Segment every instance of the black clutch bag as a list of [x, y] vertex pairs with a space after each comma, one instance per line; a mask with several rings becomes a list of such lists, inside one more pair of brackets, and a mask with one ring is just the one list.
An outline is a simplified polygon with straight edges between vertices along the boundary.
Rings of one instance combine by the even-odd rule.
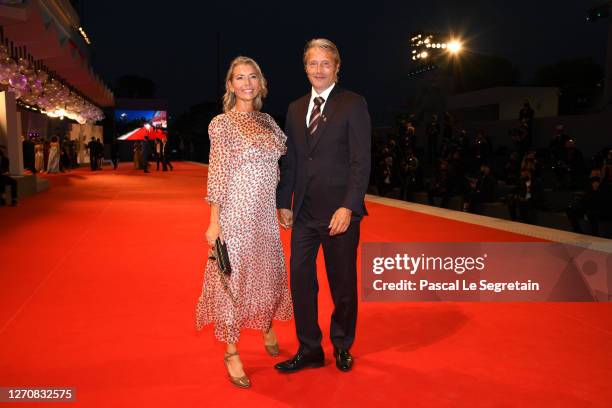
[[219, 269], [226, 275], [231, 275], [231, 267], [226, 243], [222, 242], [220, 238], [217, 238], [215, 242], [214, 253], [214, 257], [216, 260]]

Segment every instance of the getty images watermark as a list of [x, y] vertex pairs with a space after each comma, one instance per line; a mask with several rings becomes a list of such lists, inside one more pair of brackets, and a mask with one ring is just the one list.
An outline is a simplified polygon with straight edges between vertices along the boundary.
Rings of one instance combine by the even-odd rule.
[[363, 243], [362, 248], [362, 297], [364, 301], [610, 301], [612, 290], [612, 250], [592, 249], [586, 244], [577, 245], [539, 242], [525, 243]]

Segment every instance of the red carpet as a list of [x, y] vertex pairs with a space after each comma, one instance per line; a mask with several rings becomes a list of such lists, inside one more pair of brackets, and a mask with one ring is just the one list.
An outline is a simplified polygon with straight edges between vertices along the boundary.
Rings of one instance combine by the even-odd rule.
[[[211, 328], [199, 333], [194, 330], [194, 307], [200, 292], [205, 250], [204, 235], [209, 210], [204, 201], [206, 168], [177, 162], [175, 172], [142, 174], [124, 163], [116, 174], [107, 168], [95, 174], [85, 170], [50, 177], [50, 190], [22, 200], [18, 208], [0, 207], [0, 386], [76, 386], [77, 403], [35, 405], [97, 407], [311, 406], [512, 407], [612, 407], [612, 305], [608, 303], [507, 303], [361, 303], [353, 373], [341, 373], [333, 366], [329, 341], [324, 342], [328, 362], [325, 368], [286, 375], [276, 373], [272, 365], [279, 360], [266, 356], [259, 332], [245, 332], [240, 346], [243, 361], [254, 386], [249, 390], [236, 389], [229, 384], [222, 359], [223, 346], [214, 341]], [[370, 216], [363, 222], [362, 241], [527, 241], [531, 238], [370, 203]], [[297, 348], [292, 322], [276, 325], [283, 358], [292, 354]], [[331, 303], [326, 282], [321, 277], [320, 320], [325, 335], [328, 331]], [[289, 234], [283, 232], [283, 242], [288, 249]]]

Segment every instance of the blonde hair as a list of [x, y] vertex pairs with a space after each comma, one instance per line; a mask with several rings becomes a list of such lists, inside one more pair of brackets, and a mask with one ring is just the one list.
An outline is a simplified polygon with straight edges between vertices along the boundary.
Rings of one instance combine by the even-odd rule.
[[226, 75], [225, 88], [225, 93], [223, 97], [223, 112], [229, 112], [236, 104], [236, 97], [234, 93], [230, 91], [229, 83], [231, 82], [234, 69], [237, 65], [247, 64], [252, 66], [255, 70], [260, 81], [260, 91], [254, 101], [254, 108], [258, 111], [263, 107], [263, 100], [267, 95], [268, 91], [267, 86], [267, 82], [258, 64], [251, 58], [243, 56], [237, 56], [231, 63]]
[[331, 41], [327, 39], [323, 38], [315, 38], [308, 41], [304, 49], [303, 58], [303, 62], [306, 66], [306, 57], [307, 53], [310, 49], [315, 47], [323, 49], [331, 52], [337, 66], [339, 66], [341, 61], [338, 49], [335, 44]]

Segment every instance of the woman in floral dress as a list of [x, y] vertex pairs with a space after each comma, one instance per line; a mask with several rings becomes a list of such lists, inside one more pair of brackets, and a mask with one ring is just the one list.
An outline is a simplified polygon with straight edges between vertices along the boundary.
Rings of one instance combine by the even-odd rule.
[[225, 361], [232, 384], [245, 388], [251, 385], [244, 371], [236, 346], [243, 328], [262, 330], [265, 349], [272, 356], [278, 355], [278, 347], [271, 320], [290, 320], [293, 314], [276, 211], [276, 188], [279, 176], [278, 160], [286, 151], [286, 137], [272, 117], [259, 111], [267, 92], [266, 81], [257, 63], [248, 57], [238, 57], [231, 64], [226, 79], [226, 92], [224, 96], [224, 113], [215, 117], [208, 126], [211, 144], [207, 185], [211, 216], [206, 238], [211, 248], [218, 236], [227, 244], [232, 272], [230, 276], [222, 275], [214, 260], [209, 260], [206, 267], [202, 292], [196, 308], [196, 327], [199, 329], [212, 322], [216, 339], [227, 344]]

